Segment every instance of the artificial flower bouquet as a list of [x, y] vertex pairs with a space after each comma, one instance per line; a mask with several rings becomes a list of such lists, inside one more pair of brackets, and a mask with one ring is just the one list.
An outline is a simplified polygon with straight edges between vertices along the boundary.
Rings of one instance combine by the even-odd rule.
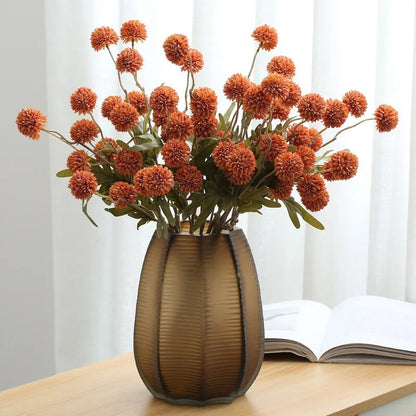
[[[158, 236], [167, 236], [169, 232], [179, 232], [182, 221], [189, 222], [191, 233], [201, 232], [215, 233], [233, 229], [241, 212], [260, 212], [262, 207], [286, 207], [292, 222], [299, 228], [299, 216], [316, 228], [324, 228], [309, 212], [319, 211], [329, 203], [325, 181], [345, 180], [355, 176], [358, 165], [358, 158], [348, 151], [328, 152], [326, 147], [344, 131], [368, 120], [375, 120], [377, 131], [384, 132], [392, 130], [398, 124], [398, 112], [389, 105], [379, 105], [373, 116], [343, 127], [349, 116], [361, 118], [367, 110], [366, 96], [357, 91], [348, 91], [342, 99], [326, 99], [315, 93], [302, 95], [300, 87], [293, 81], [295, 66], [290, 57], [274, 56], [267, 65], [267, 74], [258, 85], [250, 80], [256, 57], [261, 50], [270, 51], [277, 46], [278, 37], [275, 29], [267, 25], [257, 27], [251, 35], [258, 44], [248, 75], [234, 74], [226, 80], [222, 91], [232, 104], [223, 114], [217, 113], [217, 94], [209, 88], [195, 86], [195, 76], [203, 67], [203, 57], [200, 51], [190, 48], [186, 36], [179, 34], [170, 35], [162, 45], [166, 58], [185, 72], [184, 110], [178, 109], [179, 99], [177, 92], [163, 83], [147, 95], [139, 75], [144, 60], [136, 48], [137, 43], [146, 40], [147, 34], [144, 24], [136, 20], [124, 22], [119, 33], [108, 27], [96, 28], [91, 35], [91, 45], [97, 51], [106, 49], [114, 63], [121, 90], [120, 95], [104, 98], [100, 113], [111, 122], [120, 137], [112, 138], [105, 135], [93, 114], [98, 96], [86, 86], [78, 89], [69, 97], [72, 110], [83, 117], [73, 124], [68, 137], [46, 128], [46, 117], [36, 109], [22, 109], [16, 120], [19, 132], [33, 139], [38, 139], [41, 130], [69, 145], [73, 149], [67, 160], [67, 168], [57, 173], [58, 177], [70, 177], [69, 187], [74, 197], [82, 200], [83, 212], [92, 220], [87, 211], [88, 201], [94, 196], [101, 197], [109, 212], [116, 216], [127, 215], [138, 220], [137, 227], [152, 221], [156, 222]], [[123, 76], [133, 76], [137, 88], [130, 92], [124, 87]], [[114, 57], [112, 49], [120, 40], [128, 45]], [[297, 202], [293, 191], [295, 187], [301, 202]]]

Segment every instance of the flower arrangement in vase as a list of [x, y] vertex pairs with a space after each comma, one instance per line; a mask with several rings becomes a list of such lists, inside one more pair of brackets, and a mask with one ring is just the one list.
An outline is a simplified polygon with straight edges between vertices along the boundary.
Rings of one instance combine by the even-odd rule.
[[[367, 110], [367, 98], [358, 91], [347, 91], [342, 99], [325, 99], [317, 93], [302, 94], [301, 89], [294, 81], [295, 64], [288, 56], [274, 56], [267, 65], [267, 73], [258, 85], [250, 80], [258, 52], [275, 49], [278, 39], [276, 30], [268, 25], [259, 26], [251, 34], [257, 46], [248, 75], [238, 73], [230, 76], [223, 86], [223, 92], [232, 105], [223, 113], [217, 113], [217, 94], [209, 88], [196, 86], [196, 75], [204, 66], [202, 53], [190, 47], [187, 36], [175, 33], [165, 40], [163, 47], [166, 58], [185, 72], [184, 109], [180, 111], [178, 92], [163, 83], [147, 95], [139, 75], [144, 60], [135, 46], [147, 38], [146, 26], [136, 19], [123, 23], [119, 34], [110, 27], [96, 28], [91, 35], [91, 45], [95, 51], [107, 50], [114, 63], [121, 91], [120, 95], [106, 97], [101, 103], [101, 115], [110, 121], [121, 138], [115, 139], [104, 134], [93, 113], [96, 108], [97, 96], [89, 87], [80, 87], [69, 97], [72, 111], [84, 117], [73, 123], [68, 137], [56, 131], [46, 129], [46, 116], [31, 107], [21, 110], [16, 119], [19, 132], [36, 140], [43, 131], [73, 148], [67, 160], [67, 168], [57, 173], [58, 177], [70, 177], [68, 186], [74, 197], [82, 201], [82, 210], [93, 223], [87, 211], [88, 200], [96, 195], [107, 205], [105, 209], [116, 217], [126, 215], [137, 220], [137, 229], [149, 222], [156, 222], [156, 232], [145, 260], [140, 283], [135, 332], [135, 354], [140, 374], [154, 395], [175, 403], [200, 404], [227, 402], [244, 393], [255, 378], [261, 364], [263, 332], [260, 297], [254, 264], [244, 237], [234, 233], [239, 215], [246, 212], [259, 212], [264, 206], [275, 208], [285, 206], [294, 225], [300, 227], [299, 217], [318, 229], [324, 227], [311, 213], [322, 209], [330, 202], [325, 181], [347, 180], [355, 176], [358, 166], [358, 157], [346, 150], [334, 152], [326, 149], [341, 133], [366, 121], [373, 120], [379, 132], [388, 132], [398, 124], [398, 112], [388, 104], [379, 105], [371, 117], [344, 126], [349, 117], [361, 118]], [[189, 317], [198, 315], [202, 304], [207, 308], [190, 329], [182, 326], [175, 318], [187, 305]], [[125, 75], [133, 77], [136, 89], [128, 92], [122, 81]], [[210, 369], [201, 367], [201, 354], [205, 364], [222, 354], [221, 367], [215, 359]], [[112, 49], [120, 40], [128, 46], [114, 56]], [[206, 256], [196, 259], [183, 253], [183, 247]], [[181, 242], [185, 222], [192, 243]], [[211, 262], [224, 272], [219, 277], [208, 268]], [[184, 381], [199, 378], [197, 391]], [[223, 294], [223, 302], [209, 298], [211, 293]], [[212, 303], [223, 308], [210, 316]], [[196, 333], [202, 333], [202, 338], [189, 342]], [[188, 369], [182, 362], [195, 360]], [[228, 341], [228, 334], [236, 334], [236, 339]], [[222, 289], [208, 288], [212, 284], [219, 284]], [[221, 340], [221, 347], [216, 346], [214, 340]], [[194, 274], [202, 277], [196, 284]], [[197, 236], [214, 237], [195, 240]], [[178, 272], [184, 275], [177, 280]]]

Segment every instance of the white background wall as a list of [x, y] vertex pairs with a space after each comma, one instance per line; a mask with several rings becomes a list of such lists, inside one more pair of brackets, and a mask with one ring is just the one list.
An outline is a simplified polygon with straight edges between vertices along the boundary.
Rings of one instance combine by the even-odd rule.
[[14, 121], [22, 106], [34, 107], [46, 113], [46, 57], [44, 0], [17, 0], [3, 5], [0, 15], [0, 47], [2, 58], [0, 68], [0, 138], [1, 142], [0, 229], [0, 390], [9, 387], [53, 374], [55, 369], [54, 359], [53, 296], [51, 210], [48, 144], [46, 140], [36, 143], [20, 135]]

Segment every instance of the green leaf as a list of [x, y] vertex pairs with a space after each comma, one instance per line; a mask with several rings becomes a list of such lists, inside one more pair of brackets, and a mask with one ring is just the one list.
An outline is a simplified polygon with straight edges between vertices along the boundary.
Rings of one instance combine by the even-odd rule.
[[286, 207], [290, 218], [292, 222], [297, 229], [300, 228], [300, 223], [297, 214], [296, 210], [294, 208], [288, 200], [283, 200], [283, 202]]
[[140, 151], [140, 152], [149, 150], [160, 147], [159, 146], [159, 144], [155, 142], [146, 142], [146, 143], [135, 145], [132, 148], [131, 146], [131, 150]]
[[72, 171], [68, 169], [64, 169], [56, 173], [56, 176], [62, 178], [70, 177], [73, 176], [73, 172]]
[[277, 208], [281, 207], [281, 205], [277, 200], [273, 200], [265, 198], [264, 197], [261, 201], [262, 205], [266, 207], [273, 208]]
[[141, 218], [139, 222], [138, 220], [137, 226], [137, 230], [138, 229], [142, 226], [148, 223], [150, 221], [146, 218]]
[[158, 200], [160, 208], [167, 219], [169, 224], [169, 225], [174, 226], [176, 225], [176, 222], [174, 216], [173, 216], [168, 202], [163, 198], [159, 198]]
[[122, 216], [128, 214], [134, 210], [130, 207], [126, 207], [124, 208], [105, 208], [105, 211], [109, 212], [116, 217]]
[[193, 233], [205, 223], [207, 219], [213, 211], [214, 209], [216, 204], [216, 200], [213, 198], [206, 198], [206, 199], [201, 205], [201, 210], [195, 222], [191, 228], [191, 233]]
[[226, 123], [228, 122], [233, 111], [236, 105], [236, 102], [232, 102], [228, 109], [227, 110], [224, 115], [224, 120]]
[[222, 114], [219, 113], [218, 115], [219, 119], [220, 122], [218, 126], [218, 130], [222, 130], [225, 131], [227, 127], [227, 123], [224, 118]]
[[91, 198], [92, 197], [85, 199], [82, 200], [82, 211], [90, 221], [95, 227], [99, 227], [98, 226], [90, 216], [87, 211], [87, 209], [88, 203]]
[[322, 223], [321, 223], [314, 217], [301, 205], [294, 200], [290, 202], [295, 210], [300, 214], [304, 221], [308, 223], [317, 229], [322, 230], [326, 229], [325, 228]]
[[128, 144], [121, 140], [118, 140], [116, 141], [118, 145], [122, 148], [130, 147], [128, 145]]

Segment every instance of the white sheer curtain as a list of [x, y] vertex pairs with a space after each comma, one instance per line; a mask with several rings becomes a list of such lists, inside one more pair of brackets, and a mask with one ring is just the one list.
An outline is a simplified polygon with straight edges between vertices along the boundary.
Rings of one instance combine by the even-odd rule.
[[[241, 224], [246, 231], [258, 269], [264, 302], [298, 298], [314, 299], [331, 305], [349, 296], [368, 293], [416, 301], [416, 221], [412, 213], [416, 207], [416, 192], [413, 172], [416, 166], [416, 125], [410, 114], [415, 113], [416, 89], [414, 43], [415, 1], [371, 0], [367, 1], [301, 0], [212, 0], [156, 0], [151, 2], [123, 0], [60, 0], [46, 0], [48, 61], [48, 125], [66, 133], [75, 119], [69, 108], [69, 95], [81, 85], [94, 89], [100, 100], [118, 93], [118, 85], [111, 61], [105, 52], [94, 53], [89, 44], [89, 35], [94, 28], [105, 25], [118, 29], [123, 21], [137, 18], [147, 25], [149, 39], [139, 47], [145, 61], [140, 77], [148, 92], [163, 82], [183, 92], [184, 75], [164, 58], [161, 46], [165, 38], [172, 33], [186, 33], [194, 47], [204, 53], [205, 69], [196, 77], [197, 85], [215, 88], [220, 98], [220, 110], [227, 106], [221, 91], [227, 77], [236, 72], [247, 73], [255, 47], [250, 35], [255, 26], [266, 23], [277, 28], [279, 38], [277, 50], [259, 55], [253, 79], [258, 81], [264, 76], [266, 63], [275, 55], [290, 55], [297, 66], [296, 80], [305, 92], [316, 91], [328, 98], [340, 98], [348, 89], [358, 89], [368, 96], [370, 112], [378, 104], [389, 103], [400, 111], [399, 128], [390, 134], [377, 134], [370, 122], [342, 135], [333, 149], [349, 148], [360, 157], [360, 168], [356, 178], [344, 183], [329, 184], [330, 205], [316, 216], [327, 226], [325, 232], [303, 225], [299, 231], [293, 227], [284, 208], [242, 218]], [[64, 179], [52, 178], [57, 372], [131, 350], [133, 319], [140, 266], [153, 230], [150, 226], [137, 232], [133, 219], [115, 219], [103, 211], [100, 201], [90, 206], [90, 213], [101, 227], [94, 229], [81, 213], [80, 204], [70, 196]], [[62, 144], [51, 143], [51, 173], [64, 168], [68, 150]], [[97, 117], [108, 135], [119, 136], [97, 112]]]

